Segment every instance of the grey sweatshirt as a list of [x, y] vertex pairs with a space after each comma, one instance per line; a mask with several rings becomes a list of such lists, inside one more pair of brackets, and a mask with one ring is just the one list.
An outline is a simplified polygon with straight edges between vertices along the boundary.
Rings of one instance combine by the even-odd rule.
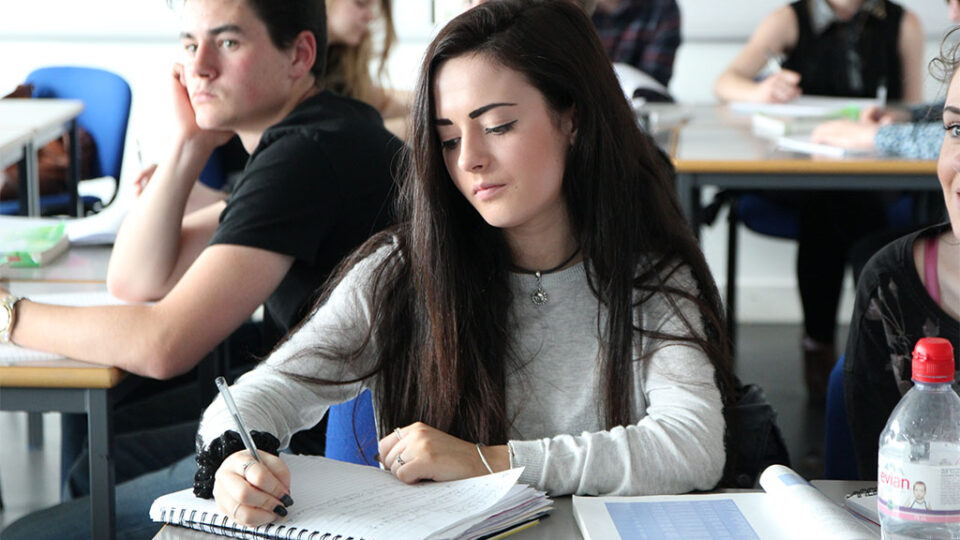
[[[647, 360], [635, 362], [631, 424], [606, 430], [599, 415], [604, 396], [600, 387], [598, 312], [602, 329], [606, 317], [588, 286], [583, 263], [542, 277], [542, 286], [550, 298], [544, 306], [534, 306], [529, 295], [538, 288], [534, 275], [512, 274], [509, 285], [515, 292], [511, 323], [515, 329], [514, 352], [519, 355], [520, 371], [508, 374], [506, 393], [512, 466], [524, 466], [521, 481], [558, 496], [571, 493], [629, 495], [679, 493], [713, 488], [721, 476], [725, 458], [723, 438], [725, 428], [720, 394], [714, 380], [714, 370], [703, 351], [687, 344], [646, 340], [633, 357], [655, 350]], [[248, 428], [276, 434], [285, 448], [294, 432], [314, 426], [329, 406], [351, 399], [367, 386], [377, 401], [377, 376], [355, 384], [326, 386], [303, 383], [280, 371], [338, 380], [368, 372], [376, 357], [374, 341], [359, 362], [349, 363], [322, 358], [308, 351], [319, 344], [352, 349], [366, 333], [370, 324], [369, 288], [372, 270], [390, 250], [385, 247], [355, 267], [307, 322], [262, 364], [239, 379], [231, 389]], [[636, 313], [636, 322], [643, 327], [684, 335], [682, 322], [670, 313], [666, 299], [659, 295], [645, 302]], [[199, 433], [205, 445], [235, 425], [219, 396], [204, 414]], [[702, 333], [699, 313], [692, 303], [677, 298], [682, 314]], [[696, 286], [686, 267], [675, 273], [670, 284], [695, 292]]]

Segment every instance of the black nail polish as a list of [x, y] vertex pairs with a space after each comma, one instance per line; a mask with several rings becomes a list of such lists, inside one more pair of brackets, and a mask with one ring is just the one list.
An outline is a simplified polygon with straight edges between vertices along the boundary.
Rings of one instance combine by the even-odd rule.
[[287, 516], [288, 512], [286, 508], [285, 507], [281, 505], [277, 505], [273, 510], [275, 514], [279, 515], [279, 516], [283, 517]]
[[293, 505], [294, 503], [293, 499], [291, 498], [289, 494], [285, 494], [280, 500], [286, 507]]

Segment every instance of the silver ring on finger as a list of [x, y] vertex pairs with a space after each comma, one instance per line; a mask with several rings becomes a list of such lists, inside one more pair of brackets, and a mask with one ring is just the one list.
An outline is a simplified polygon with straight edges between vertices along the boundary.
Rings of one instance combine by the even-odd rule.
[[406, 464], [406, 463], [402, 458], [400, 455], [398, 455], [396, 461], [398, 465], [402, 466]]
[[246, 479], [246, 475], [245, 477], [246, 472], [249, 467], [258, 462], [255, 460], [250, 460], [243, 465], [241, 471], [241, 476], [245, 479]]
[[232, 514], [234, 521], [238, 520], [237, 519], [236, 514], [241, 504], [239, 501], [234, 508]]
[[397, 427], [394, 429], [394, 433], [398, 439], [399, 440], [403, 439], [402, 438], [402, 437], [399, 427]]

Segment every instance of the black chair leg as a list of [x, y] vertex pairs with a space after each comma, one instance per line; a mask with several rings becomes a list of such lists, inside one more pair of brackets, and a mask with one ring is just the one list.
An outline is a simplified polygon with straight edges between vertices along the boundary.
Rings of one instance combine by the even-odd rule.
[[727, 332], [731, 350], [731, 355], [735, 360], [737, 326], [736, 311], [737, 289], [737, 263], [739, 218], [736, 210], [737, 200], [734, 196], [730, 201], [728, 208], [727, 268], [726, 305]]

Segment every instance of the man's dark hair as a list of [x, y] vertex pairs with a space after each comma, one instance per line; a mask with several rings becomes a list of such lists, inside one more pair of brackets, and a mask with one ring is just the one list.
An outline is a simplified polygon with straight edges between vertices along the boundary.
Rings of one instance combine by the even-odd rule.
[[317, 46], [316, 57], [311, 71], [319, 82], [325, 73], [327, 42], [325, 0], [245, 0], [267, 28], [272, 42], [280, 49], [285, 49], [289, 48], [297, 36], [304, 30], [310, 31], [315, 37]]

